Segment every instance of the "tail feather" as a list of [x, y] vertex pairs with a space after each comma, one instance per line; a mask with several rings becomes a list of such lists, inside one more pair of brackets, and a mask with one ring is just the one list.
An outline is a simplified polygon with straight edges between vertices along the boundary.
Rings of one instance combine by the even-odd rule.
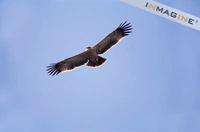
[[100, 56], [97, 56], [99, 57], [95, 60], [97, 61], [93, 61], [89, 60], [89, 63], [88, 61], [87, 66], [95, 67], [100, 65], [104, 63], [106, 60], [106, 59]]

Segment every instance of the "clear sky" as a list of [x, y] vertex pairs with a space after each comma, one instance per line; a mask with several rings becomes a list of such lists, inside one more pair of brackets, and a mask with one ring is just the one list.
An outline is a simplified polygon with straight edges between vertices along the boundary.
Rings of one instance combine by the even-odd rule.
[[[85, 1], [79, 0], [2, 0], [0, 2], [0, 132], [200, 132], [200, 126], [200, 32], [159, 17], [123, 3], [118, 0], [87, 0]], [[132, 34], [128, 36], [119, 44], [103, 55], [108, 60], [105, 64], [98, 68], [89, 68], [84, 66], [70, 72], [51, 77], [46, 72], [46, 66], [50, 63], [56, 62], [76, 54], [85, 50], [85, 47], [95, 44], [125, 20], [131, 22], [134, 28]], [[159, 0], [160, 2], [200, 17], [200, 2], [197, 0]]]

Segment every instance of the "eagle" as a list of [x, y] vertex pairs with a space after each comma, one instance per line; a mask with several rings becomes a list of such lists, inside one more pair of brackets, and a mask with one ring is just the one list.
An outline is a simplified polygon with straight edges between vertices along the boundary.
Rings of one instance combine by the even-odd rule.
[[119, 42], [122, 38], [130, 34], [132, 30], [132, 25], [126, 21], [124, 22], [123, 22], [112, 32], [107, 35], [107, 36], [94, 46], [92, 47], [86, 47], [87, 50], [79, 54], [68, 58], [56, 63], [50, 64], [51, 65], [47, 66], [47, 70], [48, 74], [52, 76], [57, 75], [62, 72], [71, 70], [75, 68], [85, 64], [88, 66], [92, 67], [96, 67], [101, 65], [107, 60], [99, 55], [104, 53], [114, 45]]

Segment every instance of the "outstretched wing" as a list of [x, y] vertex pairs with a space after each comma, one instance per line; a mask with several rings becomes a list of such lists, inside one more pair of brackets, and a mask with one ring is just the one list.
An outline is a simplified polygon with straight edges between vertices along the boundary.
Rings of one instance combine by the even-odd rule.
[[119, 41], [119, 40], [125, 36], [127, 36], [130, 32], [131, 34], [132, 27], [130, 23], [126, 23], [128, 22], [126, 20], [125, 22], [120, 24], [117, 28], [117, 29], [112, 32], [108, 35], [96, 45], [92, 48], [96, 51], [97, 54], [103, 54], [105, 52]]
[[59, 74], [61, 72], [74, 69], [76, 67], [83, 65], [88, 62], [89, 54], [90, 53], [86, 51], [82, 53], [72, 57], [66, 59], [57, 63], [49, 65], [48, 67], [47, 65], [47, 72], [50, 73], [48, 74], [53, 76]]

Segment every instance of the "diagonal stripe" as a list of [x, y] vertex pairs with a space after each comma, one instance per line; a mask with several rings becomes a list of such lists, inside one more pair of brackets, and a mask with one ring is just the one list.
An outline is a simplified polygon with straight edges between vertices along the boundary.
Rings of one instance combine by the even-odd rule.
[[200, 18], [197, 17], [185, 12], [179, 10], [168, 6], [152, 0], [120, 0], [126, 3], [141, 9], [145, 10], [149, 12], [165, 18], [169, 20], [173, 21], [186, 26], [197, 30], [200, 31]]

